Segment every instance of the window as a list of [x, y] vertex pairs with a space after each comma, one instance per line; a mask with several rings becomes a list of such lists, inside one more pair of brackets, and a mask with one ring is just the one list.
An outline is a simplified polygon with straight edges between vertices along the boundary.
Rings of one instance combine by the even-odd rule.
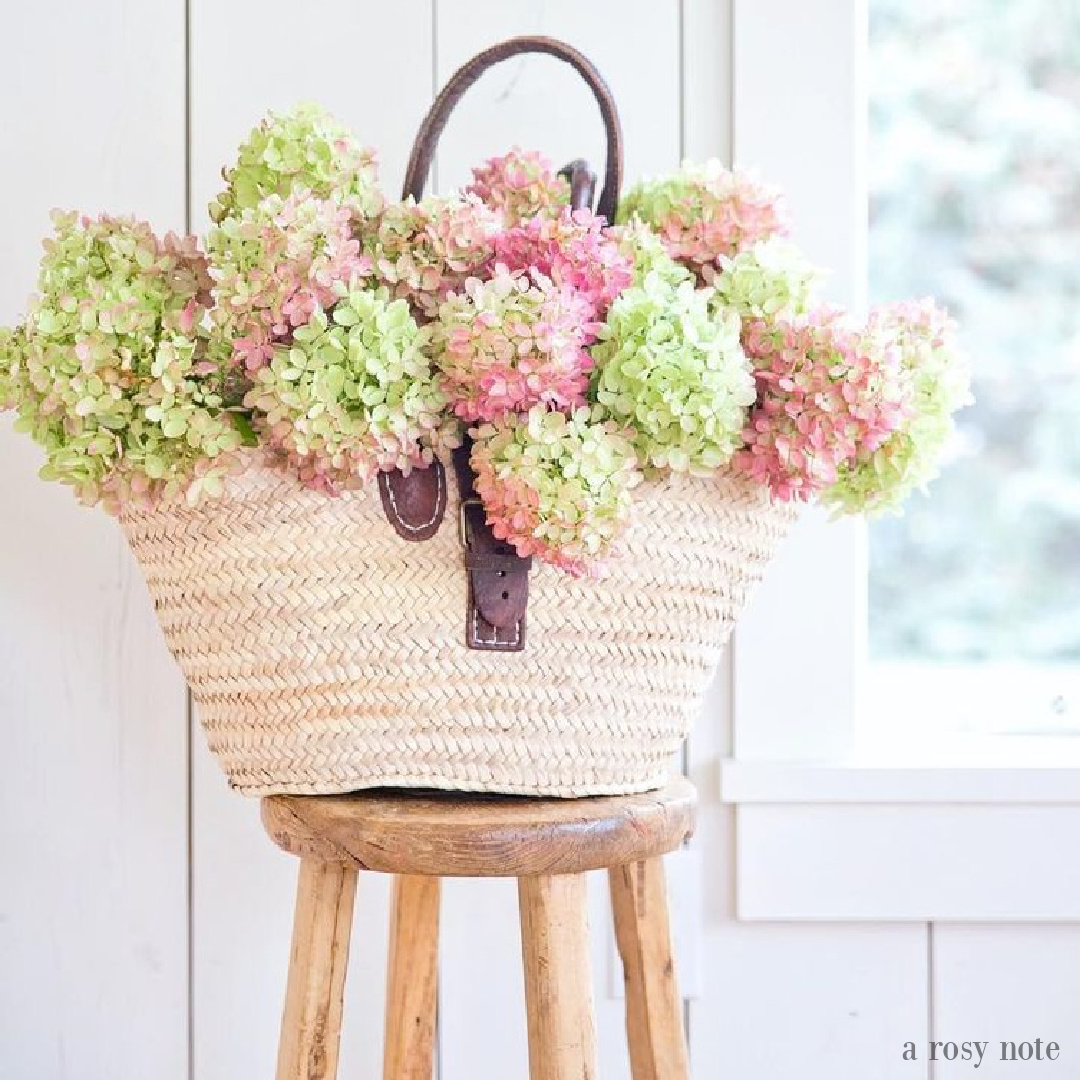
[[871, 302], [932, 293], [957, 317], [973, 369], [976, 404], [961, 414], [954, 452], [927, 496], [915, 495], [903, 516], [876, 521], [870, 528], [870, 677], [865, 701], [876, 722], [909, 731], [919, 717], [936, 730], [1080, 735], [1080, 5], [1066, 0], [870, 0], [868, 180], [870, 190], [869, 289]]
[[[981, 405], [966, 412], [954, 459], [926, 501], [916, 500], [905, 517], [864, 527], [853, 521], [828, 522], [814, 509], [802, 515], [738, 626], [732, 662], [732, 748], [721, 766], [721, 797], [738, 808], [734, 823], [736, 910], [748, 920], [1068, 920], [1080, 917], [1080, 881], [1071, 862], [1056, 857], [1080, 828], [1080, 731], [1074, 694], [1080, 668], [1080, 497], [1080, 364], [1073, 312], [1080, 289], [1080, 7], [1069, 0], [862, 0], [812, 5], [802, 0], [734, 0], [732, 118], [734, 160], [757, 167], [790, 193], [797, 238], [813, 260], [834, 270], [826, 285], [831, 300], [858, 306], [868, 260], [873, 298], [935, 292], [964, 323]], [[1040, 733], [1036, 738], [947, 738], [948, 729]], [[871, 261], [864, 258], [868, 180], [873, 191]], [[873, 664], [863, 663], [868, 627]], [[911, 738], [921, 719], [927, 739]]]

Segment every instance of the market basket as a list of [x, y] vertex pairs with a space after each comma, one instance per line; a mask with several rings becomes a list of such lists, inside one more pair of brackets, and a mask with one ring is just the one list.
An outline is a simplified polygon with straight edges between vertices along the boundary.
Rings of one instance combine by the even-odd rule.
[[[661, 784], [672, 756], [688, 733], [731, 628], [795, 515], [791, 505], [773, 500], [765, 486], [735, 472], [699, 478], [673, 474], [638, 487], [631, 522], [599, 578], [575, 578], [543, 563], [532, 567], [492, 540], [466, 474], [440, 464], [328, 498], [277, 467], [264, 450], [249, 450], [221, 496], [190, 505], [182, 498], [122, 507], [121, 524], [146, 577], [165, 637], [192, 691], [211, 748], [234, 787], [248, 795], [344, 792], [376, 786], [420, 787], [569, 797], [643, 791]], [[503, 43], [473, 59], [451, 79], [419, 131], [404, 193], [420, 197], [436, 141], [457, 98], [492, 64], [525, 51], [543, 51], [571, 64], [584, 76], [600, 104], [607, 131], [607, 164], [598, 210], [612, 220], [620, 182], [621, 136], [612, 99], [595, 68], [575, 50], [547, 38], [523, 38]], [[591, 198], [592, 178], [579, 163], [570, 169], [576, 202]]]

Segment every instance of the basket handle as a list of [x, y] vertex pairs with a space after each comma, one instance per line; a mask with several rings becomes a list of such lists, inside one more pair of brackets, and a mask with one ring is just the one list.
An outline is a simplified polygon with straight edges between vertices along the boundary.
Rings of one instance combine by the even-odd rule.
[[579, 73], [592, 91], [602, 114], [606, 136], [606, 160], [604, 184], [597, 209], [611, 224], [614, 220], [621, 185], [623, 162], [621, 127], [612, 95], [596, 67], [581, 53], [565, 43], [546, 36], [521, 36], [504, 41], [478, 54], [455, 72], [439, 94], [419, 128], [412, 150], [403, 187], [403, 198], [421, 199], [437, 144], [452, 111], [466, 91], [491, 67], [516, 55], [527, 53], [541, 53], [553, 56], [570, 65]]

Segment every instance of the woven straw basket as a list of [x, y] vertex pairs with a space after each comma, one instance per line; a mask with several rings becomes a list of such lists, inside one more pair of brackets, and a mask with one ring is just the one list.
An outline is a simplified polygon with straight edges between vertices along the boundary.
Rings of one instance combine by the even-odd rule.
[[402, 540], [387, 521], [374, 486], [334, 498], [310, 491], [252, 451], [247, 470], [231, 480], [225, 498], [191, 507], [180, 501], [125, 512], [121, 522], [145, 575], [167, 641], [188, 680], [210, 745], [233, 785], [246, 794], [339, 792], [388, 785], [568, 796], [641, 791], [657, 786], [694, 717], [734, 621], [791, 521], [790, 509], [770, 502], [762, 487], [739, 480], [673, 478], [637, 488], [631, 525], [600, 580], [577, 580], [544, 564], [532, 570], [528, 646], [517, 654], [466, 650], [463, 639], [465, 574], [457, 530], [457, 495], [453, 490], [440, 532], [423, 544]]
[[[332, 793], [389, 785], [570, 797], [635, 792], [658, 786], [700, 706], [705, 688], [737, 616], [794, 516], [789, 508], [772, 503], [763, 487], [732, 477], [652, 481], [636, 489], [630, 527], [600, 580], [577, 580], [549, 566], [536, 566], [527, 580], [528, 641], [522, 651], [484, 651], [503, 647], [499, 630], [489, 639], [472, 611], [474, 578], [469, 580], [457, 524], [461, 497], [439, 465], [434, 474], [447, 506], [440, 529], [421, 543], [402, 538], [385, 513], [375, 485], [334, 498], [310, 490], [252, 450], [220, 499], [191, 507], [181, 500], [123, 512], [121, 522], [145, 574], [168, 643], [188, 680], [212, 749], [234, 787], [250, 795]], [[408, 166], [403, 193], [420, 199], [436, 143], [457, 100], [489, 66], [522, 52], [544, 52], [572, 65], [591, 88], [604, 118], [608, 157], [597, 211], [613, 221], [621, 178], [621, 131], [611, 94], [588, 59], [560, 41], [532, 36], [500, 43], [474, 58], [451, 78], [422, 124]], [[591, 203], [595, 179], [580, 160], [568, 168], [574, 205]]]

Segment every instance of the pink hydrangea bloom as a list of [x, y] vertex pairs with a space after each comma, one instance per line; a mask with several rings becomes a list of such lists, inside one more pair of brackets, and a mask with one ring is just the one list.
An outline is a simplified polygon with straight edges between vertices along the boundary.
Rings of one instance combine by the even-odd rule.
[[555, 217], [536, 216], [526, 223], [508, 229], [495, 237], [495, 259], [511, 269], [536, 271], [549, 278], [558, 286], [570, 287], [588, 301], [595, 318], [601, 318], [617, 295], [630, 285], [633, 275], [633, 260], [604, 229], [604, 220], [587, 209], [571, 210], [567, 206]]
[[416, 315], [425, 319], [435, 319], [442, 302], [450, 292], [461, 287], [469, 277], [483, 272], [493, 253], [493, 239], [500, 226], [498, 217], [473, 195], [462, 198], [428, 197], [418, 203], [410, 200], [387, 207], [368, 245], [380, 283], [385, 284], [395, 297], [408, 300]]
[[250, 373], [270, 363], [275, 345], [289, 341], [294, 330], [307, 323], [316, 309], [329, 307], [352, 281], [370, 277], [373, 261], [362, 252], [354, 233], [352, 210], [336, 201], [316, 198], [303, 191], [284, 198], [273, 194], [251, 209], [225, 219], [212, 229], [207, 242], [211, 264], [216, 279], [214, 321], [217, 333], [232, 343], [234, 361]]
[[522, 557], [534, 555], [577, 576], [598, 573], [598, 562], [605, 556], [629, 520], [632, 488], [642, 479], [632, 441], [615, 421], [598, 419], [593, 409], [581, 408], [568, 415], [537, 405], [524, 416], [510, 415], [478, 429], [471, 457], [476, 487], [495, 537], [509, 542]]
[[734, 468], [769, 486], [773, 496], [782, 501], [808, 500], [823, 488], [835, 483], [841, 466], [863, 452], [874, 452], [908, 417], [911, 409], [910, 382], [903, 374], [898, 347], [883, 336], [852, 324], [839, 311], [820, 309], [808, 315], [748, 322], [744, 327], [743, 346], [754, 365], [759, 397], [744, 433], [745, 448], [733, 457]]
[[559, 408], [573, 408], [584, 403], [592, 360], [584, 345], [596, 334], [589, 302], [569, 287], [556, 285], [548, 278], [511, 270], [499, 264], [490, 280], [469, 279], [461, 292], [451, 294], [441, 308], [437, 329], [435, 362], [441, 372], [443, 386], [458, 416], [466, 421], [493, 420], [510, 411], [523, 411], [540, 402]]
[[464, 191], [478, 197], [501, 217], [505, 225], [514, 226], [539, 214], [553, 214], [569, 202], [570, 188], [567, 180], [555, 173], [549, 161], [537, 151], [524, 151], [516, 147], [501, 157], [492, 157], [482, 166], [473, 169], [473, 180]]
[[953, 413], [971, 402], [969, 366], [956, 341], [956, 327], [947, 312], [929, 299], [883, 305], [871, 311], [868, 326], [895, 343], [900, 355], [901, 369], [910, 383], [911, 413], [879, 447], [862, 449], [856, 458], [842, 464], [838, 482], [822, 492], [822, 502], [838, 513], [875, 513], [887, 510], [898, 511], [904, 499], [916, 488], [922, 488], [937, 475], [939, 460], [955, 432]]
[[759, 241], [788, 233], [787, 214], [779, 193], [745, 172], [727, 169], [716, 159], [701, 165], [685, 164], [679, 172], [659, 180], [646, 181], [631, 189], [620, 202], [618, 217], [621, 222], [637, 217], [657, 231], [670, 255], [706, 280], [705, 268], [713, 266], [720, 257], [734, 255]]

